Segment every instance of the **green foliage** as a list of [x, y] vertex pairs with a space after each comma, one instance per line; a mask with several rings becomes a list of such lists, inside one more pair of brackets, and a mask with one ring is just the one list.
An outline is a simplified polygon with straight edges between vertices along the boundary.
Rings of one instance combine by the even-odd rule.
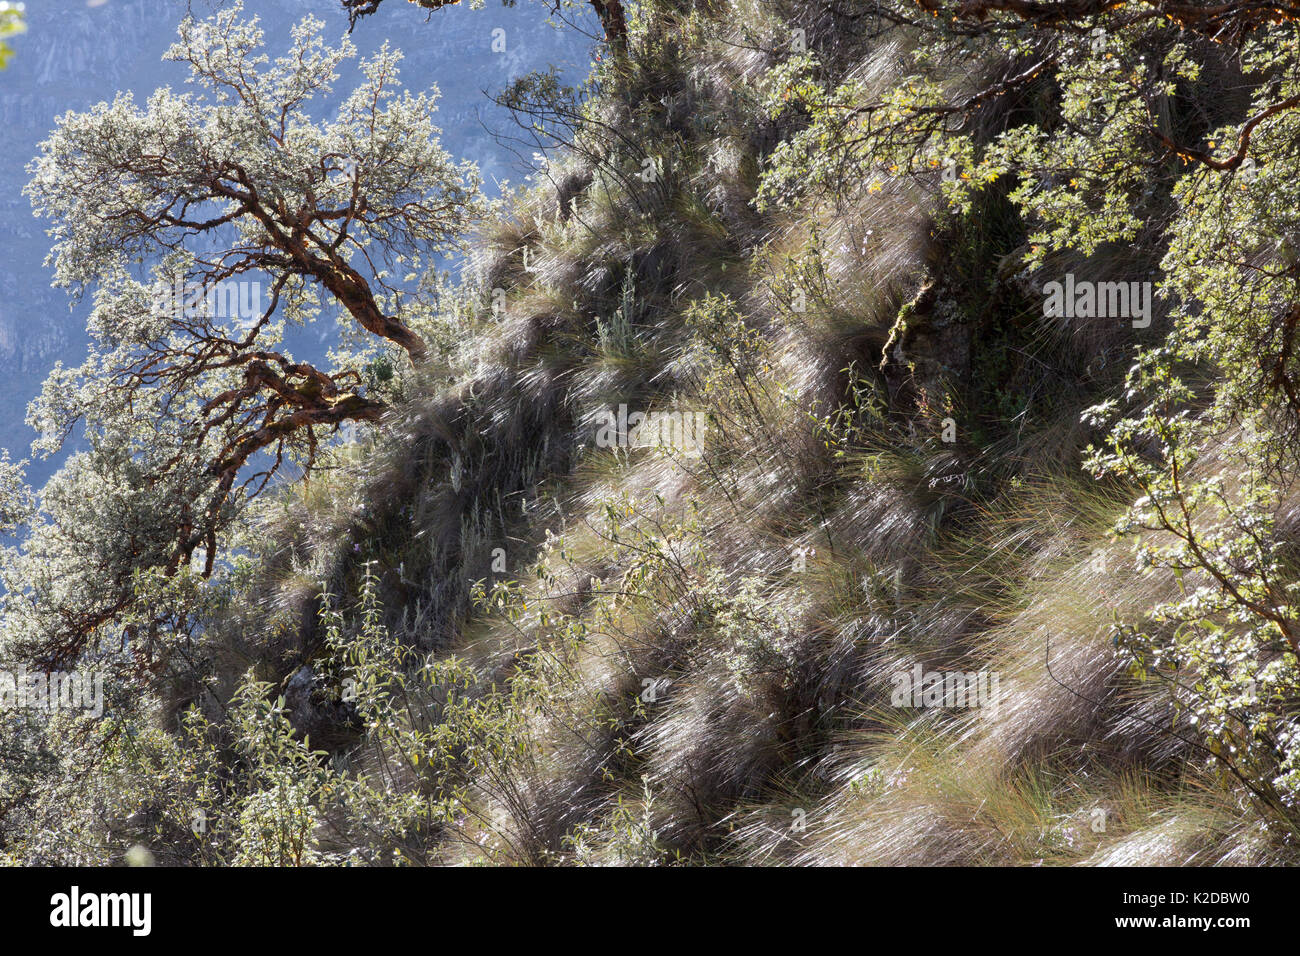
[[5, 69], [13, 54], [13, 50], [5, 40], [22, 33], [26, 30], [23, 16], [24, 8], [22, 3], [12, 3], [6, 0], [0, 4], [0, 69]]
[[[161, 423], [147, 442], [104, 397], [116, 357], [176, 332], [146, 324], [125, 281], [97, 309], [105, 366], [55, 373], [33, 415], [52, 432], [89, 414], [94, 444], [43, 492], [49, 520], [7, 562], [6, 653], [32, 657], [74, 610], [129, 633], [129, 651], [100, 646], [119, 695], [106, 719], [13, 715], [0, 789], [17, 796], [0, 822], [6, 853], [15, 862], [116, 862], [138, 844], [165, 862], [268, 864], [854, 862], [1108, 862], [1158, 850], [1172, 861], [1282, 859], [1300, 813], [1294, 480], [1300, 406], [1294, 395], [1296, 113], [1270, 107], [1293, 96], [1299, 43], [1291, 22], [1250, 24], [1235, 55], [1183, 24], [1126, 7], [1032, 29], [1008, 11], [977, 19], [938, 3], [887, 3], [879, 37], [850, 8], [807, 30], [802, 8], [736, 1], [707, 9], [652, 3], [638, 9], [628, 50], [573, 90], [548, 73], [516, 81], [504, 97], [542, 149], [563, 144], [483, 235], [477, 272], [459, 287], [427, 271], [427, 253], [394, 252], [411, 287], [378, 292], [426, 343], [428, 362], [410, 368], [397, 341], [349, 331], [334, 360], [337, 372], [393, 414], [290, 497], [224, 516], [248, 557], [168, 574], [161, 531], [212, 477], [200, 468], [164, 470], [210, 393], [134, 405]], [[611, 403], [702, 410], [709, 423], [700, 455], [590, 447], [590, 412]], [[1042, 284], [1070, 271], [1107, 278], [1112, 270], [1157, 284], [1154, 322], [1040, 314]], [[891, 677], [916, 668], [1003, 673], [997, 712], [919, 711], [890, 704]], [[62, 134], [181, 128], [180, 105], [159, 94], [145, 115], [124, 102], [67, 122]], [[66, 279], [88, 262], [121, 265], [124, 248], [68, 219]], [[20, 525], [35, 507], [17, 464], [0, 466], [0, 519]], [[304, 280], [289, 317], [312, 321], [322, 306]], [[277, 154], [255, 135], [238, 148], [276, 170]], [[296, 36], [305, 57], [333, 63], [306, 26]], [[338, 132], [303, 123], [304, 156]], [[1229, 161], [1251, 115], [1249, 169]], [[230, 17], [204, 29], [253, 42]], [[411, 106], [416, 153], [432, 145]]]
[[[28, 413], [41, 454], [55, 454], [76, 430], [84, 429], [88, 448], [71, 456], [42, 494], [20, 548], [9, 551], [0, 570], [8, 594], [7, 639], [24, 644], [40, 661], [69, 663], [150, 597], [136, 588], [160, 568], [165, 580], [192, 566], [206, 579], [224, 559], [227, 536], [247, 504], [288, 465], [309, 472], [322, 445], [345, 424], [376, 422], [400, 390], [398, 367], [444, 358], [454, 337], [436, 315], [442, 278], [430, 274], [435, 257], [464, 248], [464, 231], [484, 211], [475, 167], [446, 155], [432, 121], [437, 90], [415, 94], [400, 87], [399, 54], [386, 46], [360, 63], [356, 88], [336, 99], [332, 86], [357, 51], [348, 38], [328, 46], [320, 20], [308, 17], [293, 29], [287, 53], [272, 60], [263, 53], [264, 31], [236, 2], [205, 21], [186, 17], [166, 58], [188, 66], [197, 92], [157, 90], [142, 107], [127, 93], [84, 112], [65, 114], [31, 166], [27, 193], [38, 213], [52, 219], [54, 282], [77, 296], [92, 293], [90, 354], [78, 368], [55, 367]], [[282, 347], [286, 328], [323, 322], [335, 309], [345, 332], [325, 369], [297, 360]], [[21, 511], [21, 497], [6, 480], [3, 516]], [[318, 121], [313, 100], [335, 100], [332, 118]], [[216, 304], [192, 293], [225, 288], [237, 291]], [[415, 329], [435, 329], [428, 342]]]
[[[874, 192], [893, 177], [908, 176], [938, 189], [950, 211], [967, 212], [1000, 180], [1014, 183], [1009, 197], [1031, 230], [1020, 268], [1050, 280], [1062, 263], [1126, 249], [1132, 262], [1159, 259], [1157, 298], [1170, 306], [1170, 331], [1140, 351], [1124, 392], [1087, 413], [1088, 425], [1110, 429], [1106, 444], [1085, 463], [1095, 478], [1115, 477], [1138, 490], [1132, 510], [1115, 530], [1138, 538], [1139, 571], [1172, 573], [1179, 597], [1152, 609], [1145, 624], [1120, 622], [1118, 642], [1132, 655], [1137, 674], [1166, 678], [1192, 735], [1225, 770], [1237, 774], [1269, 814], [1291, 828], [1300, 817], [1295, 788], [1295, 717], [1284, 702], [1295, 699], [1297, 669], [1296, 569], [1283, 519], [1294, 493], [1296, 281], [1292, 192], [1299, 172], [1293, 80], [1300, 38], [1292, 21], [1247, 26], [1239, 57], [1225, 66], [1193, 32], [1169, 21], [1119, 12], [1058, 30], [1036, 31], [1005, 13], [981, 28], [959, 15], [919, 23], [915, 41], [890, 83], [875, 74], [835, 85], [813, 56], [790, 61], [770, 78], [769, 105], [776, 116], [798, 107], [811, 118], [805, 129], [778, 148], [762, 191], [768, 203], [823, 193], [841, 197]], [[956, 55], [969, 62], [1008, 64], [998, 73], [969, 76], [946, 68]], [[1249, 102], [1215, 96], [1238, 76], [1251, 78]], [[977, 371], [987, 390], [1008, 377], [987, 363]], [[993, 394], [999, 415], [1019, 414], [1015, 397]]]

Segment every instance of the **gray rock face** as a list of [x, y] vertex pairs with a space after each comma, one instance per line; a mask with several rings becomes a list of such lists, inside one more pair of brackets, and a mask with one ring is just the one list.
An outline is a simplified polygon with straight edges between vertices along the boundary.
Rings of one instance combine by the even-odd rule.
[[[186, 11], [185, 0], [61, 0], [27, 5], [28, 32], [11, 41], [16, 54], [0, 78], [0, 444], [23, 458], [34, 435], [24, 424], [25, 407], [56, 360], [74, 365], [84, 357], [86, 304], [72, 305], [64, 291], [49, 288], [50, 272], [42, 263], [48, 251], [44, 223], [36, 219], [21, 191], [28, 178], [26, 167], [61, 113], [86, 109], [127, 89], [141, 102], [158, 86], [183, 87], [188, 72], [181, 65], [160, 61]], [[551, 29], [539, 4], [528, 3], [510, 9], [492, 5], [478, 12], [456, 5], [428, 17], [411, 5], [396, 0], [359, 24], [352, 36], [363, 56], [387, 41], [404, 52], [403, 77], [416, 90], [437, 83], [442, 95], [437, 123], [444, 129], [443, 143], [453, 155], [478, 161], [490, 190], [498, 180], [523, 178], [512, 153], [494, 140], [489, 130], [508, 132], [513, 126], [508, 116], [489, 102], [483, 91], [496, 92], [518, 75], [554, 64], [573, 77], [589, 67], [590, 40], [577, 31]], [[327, 34], [342, 35], [348, 23], [340, 5], [329, 0], [245, 0], [245, 11], [260, 16], [271, 56], [282, 50], [291, 25], [309, 13], [325, 20]], [[30, 477], [38, 486], [58, 464], [35, 462]], [[221, 6], [218, 0], [193, 0], [194, 15], [202, 17]], [[349, 77], [344, 75], [337, 88], [346, 91]]]

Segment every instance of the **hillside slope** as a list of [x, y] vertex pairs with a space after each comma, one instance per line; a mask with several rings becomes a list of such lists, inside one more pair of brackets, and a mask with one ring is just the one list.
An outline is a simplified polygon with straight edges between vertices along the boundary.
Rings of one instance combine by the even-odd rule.
[[[1159, 340], [1171, 321], [1161, 304], [1149, 324], [1045, 315], [1042, 270], [1021, 261], [1033, 240], [1005, 180], [992, 181], [963, 209], [944, 200], [944, 168], [823, 188], [820, 176], [789, 174], [789, 153], [815, 121], [791, 58], [815, 50], [821, 89], [852, 81], [883, 92], [907, 73], [902, 39], [872, 36], [856, 8], [733, 0], [694, 4], [658, 1], [633, 18], [628, 56], [603, 62], [590, 88], [568, 92], [537, 78], [515, 84], [507, 98], [544, 128], [549, 161], [479, 238], [467, 282], [448, 298], [442, 358], [425, 369], [397, 371], [394, 412], [301, 486], [258, 504], [238, 563], [186, 656], [129, 719], [74, 744], [102, 754], [93, 784], [70, 775], [6, 819], [11, 859], [110, 862], [137, 843], [165, 862], [373, 862], [858, 864], [1252, 864], [1291, 861], [1292, 851], [1223, 770], [1159, 682], [1136, 680], [1119, 632], [1179, 593], [1176, 574], [1135, 567], [1132, 541], [1112, 534], [1135, 489], [1084, 471], [1085, 449], [1105, 436], [1084, 410], [1123, 393], [1134, 346]], [[1116, 275], [1115, 251], [1052, 261], [1079, 281]], [[1137, 243], [1121, 260], [1136, 278], [1155, 267], [1163, 248]], [[985, 113], [990, 128], [1033, 106], [1029, 96]]]

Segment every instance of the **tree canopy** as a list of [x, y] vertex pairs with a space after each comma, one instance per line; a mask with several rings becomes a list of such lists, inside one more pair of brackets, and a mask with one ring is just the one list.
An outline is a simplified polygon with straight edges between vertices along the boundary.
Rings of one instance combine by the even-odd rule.
[[6, 66], [13, 52], [11, 47], [5, 42], [7, 38], [22, 33], [25, 29], [23, 14], [23, 6], [5, 1], [0, 3], [0, 70]]
[[358, 54], [348, 38], [331, 47], [322, 37], [322, 21], [309, 16], [294, 29], [287, 53], [270, 60], [259, 23], [234, 4], [207, 20], [186, 19], [165, 58], [188, 66], [193, 92], [159, 89], [142, 106], [125, 93], [86, 112], [65, 114], [33, 163], [27, 192], [37, 213], [50, 219], [55, 284], [91, 299], [89, 356], [78, 368], [56, 367], [29, 412], [40, 452], [54, 453], [82, 427], [90, 450], [74, 454], [45, 492], [21, 553], [13, 552], [3, 568], [11, 620], [57, 659], [73, 657], [96, 631], [132, 606], [136, 576], [155, 568], [170, 577], [202, 550], [200, 574], [211, 574], [225, 524], [289, 459], [309, 470], [322, 437], [347, 422], [375, 422], [386, 408], [355, 356], [324, 365], [298, 360], [283, 345], [286, 328], [338, 318], [346, 340], [377, 343], [393, 356], [419, 363], [428, 349], [417, 327], [432, 306], [426, 275], [439, 256], [460, 248], [462, 234], [483, 210], [474, 165], [455, 162], [439, 144], [433, 120], [437, 90], [413, 94], [399, 85], [399, 53], [385, 46], [359, 64], [359, 81], [345, 96], [333, 93], [341, 68]]

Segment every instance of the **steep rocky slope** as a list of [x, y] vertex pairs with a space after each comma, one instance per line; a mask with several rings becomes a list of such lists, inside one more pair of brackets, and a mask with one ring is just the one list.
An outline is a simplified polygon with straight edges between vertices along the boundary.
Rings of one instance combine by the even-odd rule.
[[[1217, 776], [1167, 698], [1130, 677], [1114, 631], [1174, 591], [1173, 577], [1134, 569], [1130, 544], [1109, 534], [1132, 490], [1094, 481], [1082, 470], [1082, 449], [1097, 437], [1081, 412], [1118, 390], [1134, 343], [1162, 329], [1044, 315], [1039, 280], [1015, 265], [1028, 231], [996, 184], [965, 214], [944, 210], [937, 171], [787, 205], [757, 202], [762, 173], [808, 117], [780, 107], [779, 70], [797, 36], [835, 77], [857, 75], [885, 87], [897, 77], [896, 49], [869, 39], [854, 8], [735, 0], [703, 4], [648, 2], [633, 21], [629, 58], [603, 64], [583, 104], [546, 83], [524, 82], [510, 96], [562, 139], [580, 112], [583, 129], [483, 233], [465, 290], [447, 308], [457, 344], [437, 364], [402, 378], [398, 408], [306, 484], [260, 505], [246, 544], [253, 555], [155, 707], [142, 706], [140, 726], [172, 729], [187, 706], [203, 717], [186, 745], [149, 735], [111, 749], [116, 801], [53, 819], [54, 800], [43, 825], [84, 834], [112, 818], [110, 847], [143, 842], [164, 860], [286, 862], [966, 864], [1255, 863], [1292, 858], [1239, 793]], [[288, 858], [252, 838], [278, 798], [305, 822]], [[964, 702], [911, 683], [931, 674], [973, 676]], [[50, 835], [25, 852], [60, 857], [61, 838]], [[1065, 266], [1084, 277], [1103, 267], [1083, 259]], [[630, 436], [623, 423], [659, 413]], [[145, 785], [131, 775], [167, 767]]]
[[[815, 863], [1250, 862], [1272, 857], [1254, 819], [1200, 775], [1202, 762], [1161, 698], [1130, 680], [1110, 638], [1115, 618], [1144, 613], [1173, 583], [1134, 571], [1127, 545], [1108, 538], [1123, 492], [1090, 484], [1081, 472], [1082, 409], [1117, 387], [1137, 331], [1094, 321], [1044, 319], [1036, 287], [1007, 267], [1026, 231], [995, 189], [970, 216], [944, 216], [930, 186], [912, 181], [788, 211], [754, 209], [760, 168], [800, 119], [770, 119], [761, 82], [783, 61], [796, 30], [836, 69], [891, 81], [891, 52], [855, 35], [855, 19], [771, 4], [727, 3], [705, 12], [655, 3], [637, 25], [634, 61], [591, 102], [594, 126], [624, 134], [580, 139], [480, 242], [475, 346], [453, 364], [451, 389], [417, 395], [392, 430], [359, 453], [355, 474], [286, 509], [275, 525], [294, 542], [280, 553], [276, 598], [297, 621], [272, 676], [287, 680], [300, 725], [326, 734], [330, 691], [312, 581], [326, 575], [335, 594], [354, 594], [367, 567], [394, 636], [438, 657], [468, 661], [479, 693], [499, 697], [513, 685], [523, 756], [470, 776], [469, 812], [434, 853], [457, 860], [466, 845], [514, 860], [711, 860]], [[600, 432], [620, 408], [704, 413], [705, 452], [669, 439], [662, 448], [601, 448]], [[990, 674], [997, 684], [994, 707], [899, 707], [899, 674]], [[494, 612], [472, 607], [472, 583], [499, 588]], [[337, 508], [346, 487], [356, 507]]]

